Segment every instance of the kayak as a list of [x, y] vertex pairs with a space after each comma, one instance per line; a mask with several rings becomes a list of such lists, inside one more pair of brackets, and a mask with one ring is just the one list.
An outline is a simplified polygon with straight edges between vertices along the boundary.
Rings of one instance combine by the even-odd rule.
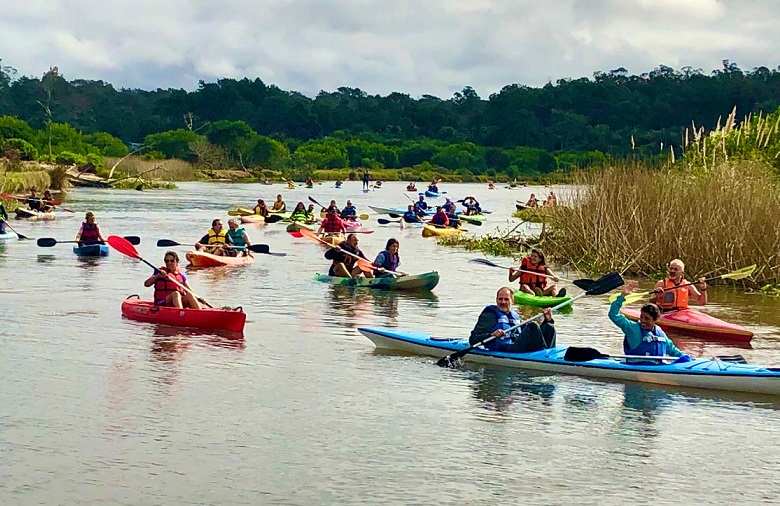
[[417, 192], [417, 188], [413, 186], [407, 186], [406, 191], [411, 192]]
[[359, 220], [342, 220], [345, 228], [348, 232], [351, 231], [362, 229], [363, 225], [361, 221]]
[[440, 278], [438, 272], [434, 271], [427, 273], [397, 277], [392, 275], [388, 276], [373, 278], [351, 278], [337, 277], [320, 274], [316, 274], [313, 278], [316, 281], [343, 286], [362, 287], [398, 291], [429, 291], [436, 287]]
[[237, 332], [243, 332], [246, 319], [246, 315], [240, 307], [235, 309], [208, 308], [198, 309], [185, 309], [154, 305], [152, 301], [142, 300], [136, 295], [132, 295], [123, 301], [121, 308], [122, 315], [129, 319], [143, 322], [160, 324], [181, 327], [189, 327]]
[[446, 193], [447, 192], [434, 192], [430, 190], [426, 190], [424, 193], [425, 196], [431, 198], [437, 198]]
[[23, 208], [15, 208], [16, 219], [24, 219], [30, 221], [49, 221], [54, 220], [56, 216], [54, 212], [43, 212], [35, 211]]
[[477, 224], [481, 224], [485, 221], [485, 216], [480, 214], [472, 215], [459, 214], [457, 217], [460, 221], [464, 221], [468, 223]]
[[405, 228], [420, 228], [424, 226], [424, 222], [408, 222], [402, 219], [400, 221], [400, 225], [402, 229]]
[[84, 257], [97, 257], [108, 256], [110, 249], [108, 245], [104, 244], [94, 244], [90, 245], [79, 246], [77, 245], [73, 247], [73, 251], [77, 256]]
[[14, 232], [10, 231], [6, 231], [5, 233], [0, 233], [0, 240], [16, 239], [18, 236]]
[[[695, 309], [689, 308], [664, 313], [659, 317], [658, 324], [662, 329], [675, 333], [716, 340], [727, 341], [750, 342], [753, 336], [753, 332], [739, 325], [726, 322]], [[628, 308], [622, 308], [620, 312], [633, 321], [639, 320], [640, 309]]]
[[[407, 210], [407, 208], [389, 208], [374, 206], [367, 206], [374, 211], [379, 214], [394, 214], [403, 215]], [[435, 209], [429, 209], [425, 211], [427, 215], [431, 215], [435, 214]]]
[[254, 263], [255, 259], [251, 252], [247, 256], [241, 255], [235, 257], [229, 256], [224, 256], [216, 255], [202, 251], [188, 251], [185, 255], [188, 262], [194, 267], [211, 267], [248, 265]]
[[[613, 358], [603, 358], [582, 362], [573, 362], [563, 359], [568, 347], [561, 346], [550, 349], [527, 353], [508, 353], [477, 349], [464, 356], [464, 360], [485, 364], [518, 368], [543, 372], [666, 385], [773, 395], [780, 395], [780, 368], [726, 362], [716, 359], [695, 359], [689, 362], [674, 364], [636, 364]], [[398, 350], [436, 357], [442, 357], [469, 347], [468, 339], [439, 337], [433, 337], [427, 333], [384, 328], [357, 328], [360, 332], [374, 343], [377, 348]]]
[[514, 298], [515, 304], [520, 305], [538, 307], [551, 307], [570, 300], [572, 298], [568, 296], [561, 297], [545, 296], [539, 296], [530, 294], [521, 290], [517, 290], [514, 294]]
[[311, 231], [315, 231], [318, 229], [315, 227], [310, 225], [303, 222], [293, 222], [286, 226], [286, 232], [295, 232], [299, 231], [303, 229]]
[[260, 215], [243, 215], [238, 218], [242, 224], [265, 224], [265, 218]]
[[329, 244], [334, 245], [338, 245], [347, 238], [342, 234], [338, 233], [336, 234], [326, 234], [320, 237], [321, 240]]
[[448, 227], [440, 228], [431, 225], [425, 224], [422, 229], [422, 237], [434, 237], [456, 235], [460, 234], [465, 233], [465, 230]]

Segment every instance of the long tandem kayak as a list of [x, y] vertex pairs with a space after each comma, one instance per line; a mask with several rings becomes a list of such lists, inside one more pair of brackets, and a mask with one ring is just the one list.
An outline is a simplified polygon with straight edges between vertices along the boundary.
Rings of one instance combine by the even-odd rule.
[[250, 251], [246, 256], [240, 255], [235, 257], [229, 256], [216, 255], [202, 251], [188, 251], [185, 256], [188, 262], [194, 267], [209, 267], [232, 266], [248, 265], [254, 263], [255, 259]]
[[131, 295], [122, 303], [121, 310], [123, 316], [129, 319], [142, 322], [160, 324], [178, 327], [187, 327], [229, 331], [230, 332], [243, 332], [246, 319], [246, 315], [241, 308], [229, 309], [212, 308], [194, 309], [185, 309], [155, 305], [152, 301], [142, 300], [136, 295]]
[[[563, 346], [530, 353], [507, 353], [476, 349], [465, 356], [464, 360], [486, 364], [559, 374], [567, 374], [588, 377], [640, 382], [654, 384], [773, 395], [780, 396], [780, 367], [769, 367], [721, 361], [717, 359], [697, 359], [684, 363], [656, 365], [634, 364], [611, 358], [601, 358], [583, 362], [574, 362], [563, 359], [568, 347]], [[360, 332], [374, 343], [377, 348], [403, 351], [440, 358], [468, 347], [468, 339], [432, 337], [429, 333], [404, 331], [386, 328], [357, 328]]]
[[430, 291], [438, 285], [440, 277], [437, 271], [430, 272], [417, 275], [410, 275], [398, 277], [388, 276], [373, 278], [351, 278], [337, 277], [320, 274], [315, 274], [313, 280], [336, 285], [358, 287], [362, 287], [398, 291]]
[[[739, 325], [724, 321], [692, 308], [688, 308], [675, 311], [670, 311], [662, 314], [657, 322], [660, 327], [666, 331], [708, 339], [724, 341], [750, 342], [754, 334], [749, 330]], [[621, 308], [621, 314], [634, 321], [639, 320], [640, 310], [632, 308]]]

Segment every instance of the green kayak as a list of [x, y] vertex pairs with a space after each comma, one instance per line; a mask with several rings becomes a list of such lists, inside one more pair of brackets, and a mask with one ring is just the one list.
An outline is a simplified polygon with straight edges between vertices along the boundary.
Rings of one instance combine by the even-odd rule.
[[538, 296], [530, 294], [520, 290], [514, 292], [514, 300], [517, 305], [531, 306], [536, 307], [551, 307], [567, 301], [572, 298], [568, 296], [561, 297], [543, 296]]
[[373, 278], [349, 278], [337, 277], [320, 274], [315, 274], [314, 280], [335, 285], [359, 287], [399, 291], [431, 291], [438, 283], [440, 278], [438, 272], [434, 271], [417, 275], [410, 275], [398, 277], [392, 276]]
[[484, 222], [485, 216], [480, 214], [478, 215], [469, 215], [461, 214], [456, 217], [461, 221], [462, 221], [474, 224], [480, 224]]

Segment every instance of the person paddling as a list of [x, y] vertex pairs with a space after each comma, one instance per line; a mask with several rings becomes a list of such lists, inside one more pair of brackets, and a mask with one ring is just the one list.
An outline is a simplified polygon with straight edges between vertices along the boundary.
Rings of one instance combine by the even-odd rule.
[[286, 204], [282, 198], [282, 194], [278, 194], [275, 201], [272, 206], [272, 211], [277, 212], [285, 212], [286, 210]]
[[225, 256], [227, 245], [232, 245], [231, 240], [223, 226], [220, 219], [216, 219], [212, 221], [212, 226], [207, 232], [195, 245], [195, 249], [199, 251], [205, 250], [212, 254], [220, 256]]
[[529, 255], [522, 260], [520, 268], [511, 267], [509, 270], [509, 281], [513, 282], [519, 278], [520, 280], [520, 290], [530, 294], [561, 297], [566, 296], [566, 288], [559, 289], [554, 285], [547, 286], [547, 277], [537, 275], [521, 271], [530, 271], [549, 276], [557, 283], [560, 279], [546, 266], [544, 253], [539, 249], [534, 248]]
[[352, 203], [351, 200], [347, 200], [346, 205], [341, 212], [340, 217], [343, 220], [348, 220], [357, 221], [357, 212], [355, 207]]
[[391, 238], [387, 241], [385, 249], [378, 254], [373, 264], [378, 268], [374, 270], [374, 275], [378, 277], [394, 276], [389, 271], [395, 272], [400, 264], [400, 257], [398, 253], [399, 249], [399, 242], [396, 238]]
[[346, 233], [345, 225], [344, 224], [337, 214], [335, 210], [329, 209], [316, 234], [333, 234]]
[[4, 205], [1, 200], [0, 203], [0, 234], [5, 234], [6, 232], [6, 223], [9, 217], [9, 216], [6, 209], [5, 209]]
[[337, 214], [341, 212], [335, 200], [331, 200], [329, 205], [326, 209], [326, 212], [330, 212], [332, 210], [336, 212]]
[[699, 305], [706, 305], [708, 301], [706, 278], [700, 277], [697, 283], [689, 286], [679, 286], [689, 283], [685, 278], [684, 270], [685, 266], [682, 260], [678, 259], [673, 259], [668, 265], [668, 269], [669, 275], [663, 279], [658, 281], [654, 287], [654, 295], [651, 296], [651, 302], [655, 303], [665, 312], [689, 308], [688, 302], [691, 299], [695, 300]]
[[201, 309], [200, 304], [191, 291], [187, 291], [173, 283], [171, 279], [191, 290], [186, 278], [179, 268], [179, 258], [177, 253], [173, 251], [167, 251], [164, 256], [165, 265], [156, 269], [152, 275], [144, 281], [144, 286], [149, 287], [154, 286], [154, 305], [181, 308]]
[[93, 212], [90, 211], [85, 214], [85, 219], [77, 233], [75, 239], [79, 246], [82, 246], [96, 244], [104, 244], [105, 240], [97, 223], [96, 222], [96, 218]]
[[348, 235], [346, 240], [341, 242], [337, 247], [329, 249], [325, 254], [326, 259], [332, 260], [332, 264], [329, 270], [329, 276], [353, 278], [359, 277], [361, 274], [368, 278], [374, 277], [372, 272], [365, 272], [359, 267], [357, 259], [353, 256], [343, 253], [347, 252], [367, 260], [365, 255], [358, 246], [359, 242], [356, 234], [352, 233]]
[[295, 208], [290, 216], [290, 221], [295, 222], [304, 222], [309, 221], [306, 211], [305, 204], [302, 202], [298, 202]]
[[534, 207], [532, 208], [538, 207], [539, 203], [539, 202], [534, 193], [531, 193], [529, 198], [525, 205], [527, 207]]
[[449, 219], [441, 206], [436, 206], [436, 213], [431, 217], [430, 223], [436, 226], [442, 227], [446, 227], [450, 225]]
[[365, 171], [362, 177], [362, 189], [365, 190], [369, 189], [369, 183], [371, 179], [368, 171]]
[[463, 200], [462, 205], [466, 208], [465, 215], [476, 215], [483, 214], [479, 203], [474, 196], [468, 196]]
[[431, 192], [435, 193], [439, 193], [438, 182], [438, 180], [434, 178], [430, 184], [428, 186], [428, 190]]
[[228, 228], [227, 235], [234, 248], [226, 249], [227, 256], [237, 256], [241, 254], [244, 256], [251, 255], [251, 252], [248, 251], [248, 247], [251, 246], [251, 242], [244, 228], [239, 227], [239, 221], [235, 219], [230, 219], [228, 222]]
[[425, 215], [428, 208], [428, 204], [426, 203], [423, 195], [420, 195], [418, 201], [414, 203], [414, 208], [418, 215]]
[[269, 216], [269, 212], [268, 208], [263, 199], [258, 199], [256, 206], [252, 209], [255, 215], [263, 216], [264, 218]]
[[409, 204], [406, 212], [402, 216], [403, 220], [408, 223], [421, 223], [422, 221], [420, 218], [420, 216], [413, 205]]

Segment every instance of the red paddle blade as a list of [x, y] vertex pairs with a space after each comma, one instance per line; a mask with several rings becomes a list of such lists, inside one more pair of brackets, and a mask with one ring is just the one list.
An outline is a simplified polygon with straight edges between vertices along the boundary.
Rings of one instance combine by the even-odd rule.
[[288, 232], [290, 235], [296, 238], [302, 238], [303, 236], [304, 235], [297, 231], [291, 231], [293, 232]]
[[113, 248], [119, 252], [131, 258], [140, 259], [140, 256], [135, 247], [128, 241], [124, 238], [119, 236], [112, 235], [107, 238], [108, 244]]

